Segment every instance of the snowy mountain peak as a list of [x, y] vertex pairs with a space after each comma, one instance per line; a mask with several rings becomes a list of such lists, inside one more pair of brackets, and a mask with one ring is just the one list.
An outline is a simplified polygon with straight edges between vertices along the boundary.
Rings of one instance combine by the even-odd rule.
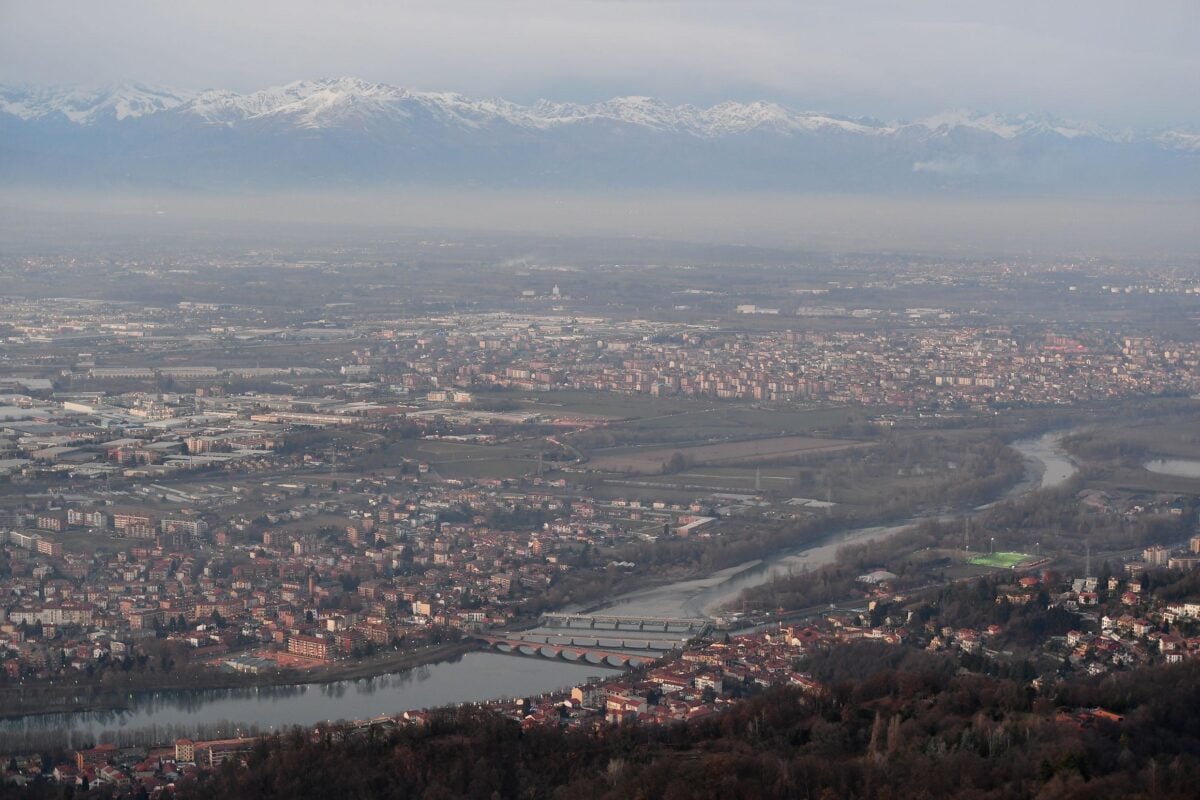
[[90, 125], [105, 119], [125, 120], [171, 110], [183, 104], [190, 98], [184, 93], [131, 82], [99, 89], [90, 90], [76, 87], [0, 87], [0, 110], [25, 120], [38, 119], [60, 115], [75, 124]]
[[634, 94], [592, 103], [540, 101], [528, 105], [445, 92], [415, 91], [349, 76], [299, 81], [246, 93], [213, 89], [189, 95], [132, 83], [104, 89], [0, 87], [0, 156], [20, 152], [20, 158], [0, 158], [0, 183], [123, 184], [132, 181], [198, 186], [381, 185], [386, 184], [532, 186], [697, 186], [831, 191], [856, 190], [1105, 190], [1137, 183], [1152, 191], [1196, 195], [1200, 186], [1200, 133], [1187, 129], [1115, 134], [1098, 126], [1039, 115], [949, 111], [912, 122], [891, 122], [794, 109], [773, 101], [723, 102], [703, 108]]
[[529, 118], [541, 126], [603, 121], [687, 134], [703, 138], [713, 138], [761, 129], [786, 134], [815, 131], [824, 128], [841, 128], [866, 133], [875, 132], [867, 126], [848, 120], [818, 114], [795, 112], [777, 103], [761, 101], [743, 102], [728, 101], [706, 108], [699, 108], [689, 105], [672, 106], [654, 98], [639, 96], [627, 96], [593, 104], [556, 103], [541, 101], [527, 109]]
[[199, 116], [209, 123], [227, 124], [279, 114], [297, 118], [297, 122], [304, 127], [318, 127], [326, 117], [339, 117], [339, 109], [346, 109], [365, 104], [379, 107], [406, 97], [408, 93], [404, 90], [382, 84], [371, 83], [355, 78], [334, 78], [314, 80], [303, 80], [246, 94], [218, 90], [200, 93], [181, 110]]
[[1183, 129], [1163, 132], [1156, 136], [1155, 140], [1164, 147], [1169, 149], [1193, 153], [1200, 155], [1200, 131]]
[[[893, 124], [812, 112], [800, 112], [770, 101], [724, 102], [705, 108], [672, 104], [647, 96], [625, 96], [590, 104], [542, 101], [524, 107], [502, 100], [476, 100], [453, 93], [419, 92], [353, 77], [338, 77], [297, 81], [244, 94], [223, 90], [211, 90], [192, 95], [132, 83], [104, 89], [0, 87], [0, 111], [26, 120], [62, 117], [77, 124], [92, 125], [103, 119], [123, 120], [167, 112], [193, 115], [210, 124], [225, 125], [277, 123], [310, 130], [342, 127], [361, 128], [430, 118], [472, 130], [494, 124], [539, 131], [597, 124], [627, 126], [653, 132], [716, 138], [756, 131], [781, 135], [814, 135], [821, 134], [887, 136], [902, 131], [942, 138], [960, 130], [986, 133], [1007, 140], [1034, 135], [1051, 135], [1067, 139], [1089, 137], [1112, 141], [1129, 140], [1094, 125], [1025, 114], [1013, 116], [960, 110], [943, 112], [908, 124]], [[1162, 146], [1190, 150], [1190, 137], [1165, 135], [1156, 139]]]
[[919, 120], [915, 124], [939, 135], [945, 135], [956, 129], [967, 129], [989, 133], [1004, 139], [1012, 139], [1022, 136], [1042, 134], [1052, 134], [1068, 139], [1088, 137], [1118, 142], [1122, 137], [1092, 123], [1062, 120], [1043, 114], [1021, 114], [1008, 116], [996, 113], [988, 113], [964, 110], [955, 110], [944, 112]]

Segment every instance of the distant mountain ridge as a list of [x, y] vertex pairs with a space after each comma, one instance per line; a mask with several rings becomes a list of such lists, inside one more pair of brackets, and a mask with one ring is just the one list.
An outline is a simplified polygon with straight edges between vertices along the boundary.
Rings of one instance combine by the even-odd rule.
[[243, 187], [382, 186], [400, 184], [460, 186], [728, 188], [780, 190], [1042, 192], [1105, 190], [1200, 194], [1200, 133], [1186, 129], [1132, 133], [1042, 116], [951, 111], [912, 122], [892, 122], [799, 111], [771, 102], [725, 102], [707, 108], [667, 104], [648, 97], [621, 97], [590, 104], [542, 101], [524, 106], [504, 100], [480, 100], [453, 93], [421, 92], [350, 78], [296, 82], [245, 94], [220, 90], [191, 93], [131, 84], [104, 89], [0, 86], [0, 182], [11, 185], [81, 186], [156, 185], [208, 190]]

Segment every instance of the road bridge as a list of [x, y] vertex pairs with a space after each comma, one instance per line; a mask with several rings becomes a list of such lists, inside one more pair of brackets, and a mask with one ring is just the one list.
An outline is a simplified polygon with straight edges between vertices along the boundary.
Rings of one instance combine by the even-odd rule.
[[585, 631], [581, 628], [578, 632], [564, 633], [549, 633], [542, 631], [531, 631], [509, 632], [504, 638], [508, 640], [521, 641], [530, 644], [547, 644], [598, 649], [641, 650], [664, 652], [680, 648], [682, 641], [666, 639], [658, 639], [636, 636], [630, 631], [623, 636], [620, 632], [601, 629]]
[[674, 628], [681, 632], [692, 632], [700, 636], [710, 628], [712, 622], [706, 618], [644, 617], [625, 615], [546, 613], [541, 617], [541, 623], [549, 627], [584, 628], [592, 629], [599, 628], [617, 630], [647, 630], [669, 632]]
[[491, 648], [516, 655], [537, 656], [600, 666], [609, 666], [630, 669], [652, 663], [658, 658], [652, 654], [641, 655], [593, 647], [549, 644], [478, 634], [475, 638], [488, 644]]

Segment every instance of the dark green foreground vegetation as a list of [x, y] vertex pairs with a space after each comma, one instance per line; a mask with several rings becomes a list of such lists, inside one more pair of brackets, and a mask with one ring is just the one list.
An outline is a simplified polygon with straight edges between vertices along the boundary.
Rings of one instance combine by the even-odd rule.
[[[181, 793], [181, 797], [395, 797], [666, 798], [1113, 797], [1117, 796], [1194, 797], [1200, 778], [1200, 665], [1148, 669], [1100, 683], [1066, 686], [1053, 698], [1037, 698], [1018, 682], [955, 674], [952, 660], [876, 647], [855, 647], [817, 667], [834, 688], [829, 698], [815, 699], [787, 690], [773, 691], [706, 720], [670, 728], [624, 726], [596, 734], [535, 730], [522, 732], [517, 724], [474, 711], [446, 712], [427, 729], [342, 741], [296, 735], [258, 748], [246, 770], [230, 769]], [[1097, 706], [1125, 715], [1124, 721], [1082, 728], [1055, 719], [1057, 709]]]
[[[1020, 798], [1195, 797], [1200, 772], [1200, 663], [1148, 668], [1099, 680], [1066, 684], [1041, 697], [1020, 682], [960, 673], [953, 658], [862, 642], [811, 660], [810, 669], [832, 689], [822, 698], [778, 688], [708, 718], [671, 727], [626, 725], [593, 732], [565, 732], [550, 728], [523, 729], [515, 722], [478, 710], [440, 711], [427, 726], [386, 732], [299, 731], [261, 743], [249, 756], [247, 768], [228, 763], [215, 774], [179, 787], [180, 798], [861, 798]], [[1083, 723], [1061, 711], [1098, 707], [1123, 716], [1120, 721], [1097, 719]], [[46, 786], [41, 797], [68, 796], [71, 791]]]

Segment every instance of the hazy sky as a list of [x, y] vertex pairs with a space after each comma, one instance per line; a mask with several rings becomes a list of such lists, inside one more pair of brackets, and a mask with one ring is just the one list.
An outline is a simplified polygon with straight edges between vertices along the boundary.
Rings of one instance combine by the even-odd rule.
[[802, 108], [908, 118], [949, 108], [1046, 112], [1123, 127], [1200, 124], [1200, 0], [1033, 0], [862, 0], [792, 0], [785, 2], [682, 0], [448, 0], [401, 2], [204, 0], [200, 2], [0, 0], [0, 82], [103, 84], [128, 79], [183, 88], [254, 89], [302, 78], [350, 75], [425, 90], [448, 90], [527, 101], [538, 98], [593, 100], [620, 94], [648, 94], [674, 102], [712, 103], [725, 99], [772, 99]]
[[48, 193], [0, 190], [0, 246], [29, 241], [72, 242], [119, 234], [153, 237], [199, 225], [237, 220], [238, 225], [282, 221], [298, 224], [326, 223], [385, 228], [497, 230], [538, 235], [628, 237], [830, 251], [904, 251], [971, 255], [1094, 255], [1178, 258], [1178, 263], [1195, 269], [1200, 248], [1200, 204], [1193, 200], [1070, 201], [939, 198], [897, 198], [838, 195], [637, 192], [589, 194], [558, 192], [401, 190], [344, 194], [288, 193], [234, 196], [160, 192]]

